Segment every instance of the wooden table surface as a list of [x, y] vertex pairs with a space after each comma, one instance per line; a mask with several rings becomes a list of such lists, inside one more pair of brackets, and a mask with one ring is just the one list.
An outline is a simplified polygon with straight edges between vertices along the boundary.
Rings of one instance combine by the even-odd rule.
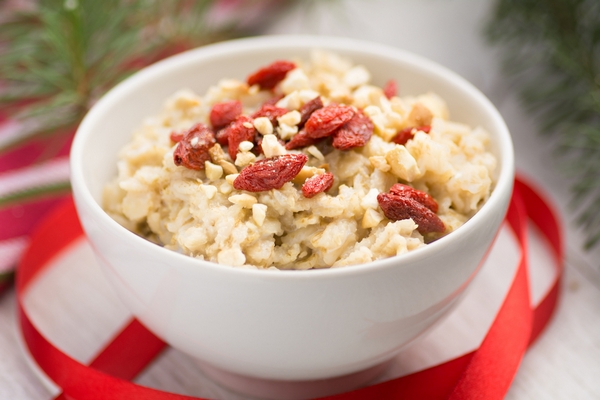
[[[392, 45], [420, 54], [449, 67], [472, 82], [490, 98], [504, 117], [513, 136], [518, 171], [537, 183], [553, 200], [562, 217], [566, 242], [566, 271], [561, 301], [556, 315], [545, 333], [526, 355], [507, 397], [513, 399], [600, 399], [600, 271], [600, 248], [588, 253], [582, 251], [583, 236], [574, 223], [573, 211], [569, 209], [569, 184], [552, 154], [552, 145], [537, 133], [535, 123], [517, 102], [515, 91], [500, 74], [498, 52], [485, 44], [480, 33], [493, 4], [491, 0], [363, 0], [345, 1], [332, 2], [322, 1], [311, 7], [297, 7], [267, 29], [266, 33], [317, 33], [366, 39]], [[0, 296], [0, 399], [50, 399], [55, 393], [44, 385], [30, 367], [20, 347], [17, 333], [14, 290]], [[198, 373], [192, 360], [174, 350], [169, 350], [137, 382], [164, 389], [215, 397], [236, 399], [240, 397], [220, 388]], [[39, 321], [49, 321], [48, 329], [52, 330], [51, 322], [60, 319], [60, 329], [49, 334], [60, 335], [60, 330], [77, 329], [88, 332], [87, 338], [70, 344], [63, 339], [62, 347], [84, 360], [95, 351], [94, 345], [110, 335], [110, 325], [103, 329], [77, 325], [89, 310], [82, 307], [78, 310], [72, 306], [73, 297], [94, 298], [85, 284], [80, 290], [69, 293], [69, 312], [56, 307], [61, 304], [60, 296], [44, 309], [43, 294], [48, 288], [41, 287], [30, 301], [36, 308]], [[104, 318], [113, 322], [127, 318], [127, 313], [116, 297], [104, 312], [94, 316], [96, 320]], [[79, 272], [71, 264], [56, 270], [52, 284], [61, 284], [59, 273], [77, 276]], [[74, 256], [83, 257], [87, 248], [82, 244]], [[78, 276], [85, 282], [94, 281], [88, 276]], [[543, 259], [543, 251], [535, 253]], [[541, 276], [538, 281], [549, 280]]]

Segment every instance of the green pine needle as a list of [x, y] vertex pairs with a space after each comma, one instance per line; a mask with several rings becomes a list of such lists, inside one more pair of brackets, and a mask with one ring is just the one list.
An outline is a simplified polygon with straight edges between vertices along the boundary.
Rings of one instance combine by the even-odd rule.
[[588, 235], [586, 249], [600, 244], [600, 3], [596, 0], [499, 0], [487, 30], [488, 37], [491, 42], [503, 45], [505, 52], [505, 70], [519, 88], [522, 100], [528, 111], [537, 118], [541, 131], [556, 138], [557, 152], [561, 157], [562, 163], [561, 167], [572, 181], [573, 206], [576, 210], [578, 223]]
[[[51, 135], [57, 132], [73, 131], [93, 103], [106, 91], [138, 69], [165, 56], [193, 47], [223, 39], [249, 33], [233, 25], [219, 26], [211, 22], [209, 11], [218, 0], [39, 0], [34, 8], [4, 15], [0, 25], [0, 111], [24, 122], [22, 130], [13, 141], [0, 144], [0, 153], [37, 137]], [[270, 0], [251, 0], [244, 3], [247, 8]]]

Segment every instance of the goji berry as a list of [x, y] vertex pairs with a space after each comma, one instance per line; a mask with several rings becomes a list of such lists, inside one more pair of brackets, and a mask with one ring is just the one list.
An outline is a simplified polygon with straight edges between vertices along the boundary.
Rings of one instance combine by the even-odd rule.
[[297, 125], [300, 130], [305, 125], [307, 121], [314, 111], [323, 108], [323, 103], [320, 96], [317, 97], [304, 104], [299, 110], [301, 117], [300, 123]]
[[319, 139], [310, 137], [306, 134], [305, 130], [302, 130], [293, 136], [291, 140], [287, 142], [285, 146], [287, 150], [290, 150], [298, 148], [305, 147], [312, 145], [319, 141]]
[[232, 123], [225, 128], [226, 133], [228, 142], [228, 152], [232, 160], [236, 159], [239, 146], [241, 142], [246, 141], [253, 142], [256, 131], [254, 127], [252, 118], [246, 115], [241, 115]]
[[170, 140], [175, 143], [179, 143], [183, 138], [184, 134], [184, 132], [178, 132], [174, 131], [170, 133]]
[[391, 79], [385, 84], [383, 88], [384, 96], [385, 94], [386, 98], [390, 99], [395, 96], [396, 96], [397, 92], [397, 84], [395, 80]]
[[441, 233], [445, 231], [445, 226], [439, 217], [431, 210], [416, 200], [412, 198], [391, 193], [380, 193], [377, 197], [378, 202], [386, 217], [393, 221], [402, 220], [410, 218], [418, 225], [417, 230], [422, 234], [437, 232]]
[[275, 104], [285, 96], [282, 94], [273, 97], [263, 103], [263, 106], [268, 104], [273, 105], [277, 105]]
[[212, 130], [204, 124], [198, 123], [190, 128], [187, 132], [184, 133], [183, 137], [179, 142], [174, 152], [174, 163], [179, 166], [183, 166], [189, 169], [198, 170], [204, 169], [206, 161], [210, 160], [209, 150], [215, 143], [215, 136]]
[[247, 77], [247, 83], [251, 86], [256, 84], [260, 86], [261, 89], [272, 89], [281, 81], [285, 78], [288, 72], [296, 68], [295, 64], [289, 61], [276, 61], [269, 65], [260, 69]]
[[355, 113], [354, 109], [348, 105], [331, 104], [313, 112], [308, 119], [305, 125], [305, 130], [307, 135], [314, 138], [319, 138], [329, 136], [337, 129], [352, 119]]
[[238, 100], [232, 100], [214, 104], [212, 108], [209, 116], [210, 122], [214, 130], [217, 130], [225, 127], [235, 120], [235, 119], [242, 114], [242, 103]]
[[315, 175], [307, 179], [302, 186], [302, 192], [304, 197], [311, 198], [315, 196], [316, 194], [327, 191], [332, 187], [334, 181], [334, 177], [332, 173], [327, 172], [322, 174]]
[[218, 143], [222, 146], [227, 146], [228, 144], [228, 139], [229, 131], [225, 128], [216, 132], [215, 136]]
[[426, 193], [404, 184], [398, 183], [390, 187], [389, 193], [392, 194], [411, 198], [417, 201], [435, 213], [437, 213], [438, 209], [438, 204], [433, 197]]
[[414, 137], [413, 129], [416, 129], [418, 131], [422, 131], [426, 133], [430, 133], [431, 127], [432, 126], [426, 125], [425, 126], [413, 127], [408, 127], [401, 130], [396, 134], [392, 140], [395, 143], [403, 145], [407, 143], [411, 139]]
[[242, 169], [238, 177], [234, 180], [233, 185], [235, 189], [256, 192], [265, 191], [273, 189], [279, 189], [287, 182], [291, 181], [300, 171], [309, 158], [303, 154], [286, 154], [283, 155], [257, 161], [257, 162]]
[[369, 117], [360, 110], [352, 117], [353, 118], [333, 133], [333, 141], [332, 143], [334, 148], [345, 151], [355, 147], [362, 147], [367, 143], [373, 134], [374, 126]]
[[269, 119], [274, 128], [278, 125], [277, 118], [282, 116], [288, 113], [288, 110], [271, 104], [263, 104], [260, 109], [259, 109], [251, 115], [252, 118], [265, 117]]

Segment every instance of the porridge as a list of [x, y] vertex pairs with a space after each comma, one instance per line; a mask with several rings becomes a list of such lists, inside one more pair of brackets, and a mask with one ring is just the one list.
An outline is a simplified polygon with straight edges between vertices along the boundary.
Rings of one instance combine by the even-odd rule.
[[369, 70], [335, 54], [315, 50], [309, 60], [276, 61], [249, 75], [246, 81], [223, 79], [201, 96], [186, 89], [172, 95], [159, 114], [146, 120], [119, 154], [118, 176], [104, 187], [103, 208], [122, 226], [166, 248], [204, 260], [236, 267], [267, 269], [309, 269], [347, 266], [399, 255], [428, 244], [460, 227], [484, 204], [492, 189], [496, 159], [488, 150], [489, 135], [484, 129], [451, 121], [444, 101], [434, 93], [399, 97], [394, 80], [381, 87], [372, 84]]

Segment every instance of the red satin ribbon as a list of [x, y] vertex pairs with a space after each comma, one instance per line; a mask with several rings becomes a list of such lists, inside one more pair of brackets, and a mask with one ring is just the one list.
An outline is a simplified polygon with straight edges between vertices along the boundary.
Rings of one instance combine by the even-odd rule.
[[[521, 257], [516, 274], [500, 309], [480, 347], [475, 351], [431, 368], [375, 385], [327, 398], [333, 400], [352, 400], [376, 398], [432, 399], [500, 399], [505, 396], [528, 346], [537, 338], [549, 321], [558, 301], [562, 271], [562, 244], [561, 231], [554, 213], [535, 190], [518, 178], [506, 219], [516, 235], [521, 248]], [[164, 392], [134, 384], [129, 381], [138, 375], [167, 345], [134, 319], [102, 350], [89, 366], [80, 363], [59, 350], [42, 335], [31, 322], [22, 304], [22, 296], [28, 284], [59, 252], [83, 234], [72, 201], [67, 201], [45, 219], [32, 237], [32, 245], [23, 258], [18, 269], [17, 282], [17, 294], [20, 320], [23, 336], [31, 354], [41, 368], [64, 392], [58, 398], [79, 400], [90, 399], [122, 399], [177, 400], [197, 398]], [[548, 241], [556, 261], [557, 277], [550, 290], [537, 307], [531, 308], [527, 270], [527, 218], [536, 225]]]

